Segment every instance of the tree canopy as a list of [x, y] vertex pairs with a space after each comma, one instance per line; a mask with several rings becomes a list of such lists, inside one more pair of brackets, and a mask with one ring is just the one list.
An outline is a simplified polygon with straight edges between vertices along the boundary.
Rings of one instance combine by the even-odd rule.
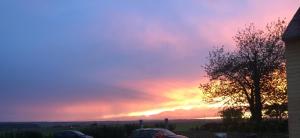
[[209, 53], [208, 62], [204, 67], [205, 71], [210, 78], [209, 82], [200, 84], [200, 88], [203, 92], [207, 102], [222, 102], [227, 106], [237, 106], [242, 107], [251, 112], [251, 119], [258, 122], [262, 121], [263, 111], [267, 105], [280, 104], [287, 103], [286, 74], [285, 71], [286, 69], [285, 48], [284, 42], [282, 40], [282, 35], [286, 27], [285, 22], [280, 19], [267, 25], [265, 29], [257, 29], [253, 23], [238, 32], [234, 37], [236, 48], [232, 51], [225, 51], [223, 47], [214, 49]]

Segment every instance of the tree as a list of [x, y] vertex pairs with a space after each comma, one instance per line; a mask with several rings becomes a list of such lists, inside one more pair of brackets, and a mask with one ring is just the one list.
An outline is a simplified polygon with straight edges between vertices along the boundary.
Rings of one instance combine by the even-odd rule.
[[221, 117], [223, 118], [223, 122], [226, 123], [237, 123], [242, 120], [243, 112], [242, 113], [243, 109], [242, 108], [232, 107], [228, 107], [230, 108], [225, 108], [221, 111], [219, 112]]
[[276, 94], [280, 92], [287, 94], [281, 90], [274, 91], [278, 86], [271, 83], [274, 82], [274, 75], [281, 75], [285, 73], [285, 55], [284, 57], [285, 47], [284, 42], [280, 39], [286, 27], [284, 21], [279, 20], [268, 24], [264, 30], [257, 29], [252, 23], [244, 29], [237, 32], [234, 38], [236, 45], [236, 49], [233, 51], [226, 52], [223, 47], [217, 48], [209, 53], [209, 62], [204, 67], [205, 71], [211, 80], [206, 83], [200, 84], [200, 87], [203, 91], [206, 101], [211, 102], [222, 102], [227, 105], [245, 107], [251, 112], [251, 120], [259, 123], [262, 119], [262, 114], [263, 106], [274, 99], [270, 94]]

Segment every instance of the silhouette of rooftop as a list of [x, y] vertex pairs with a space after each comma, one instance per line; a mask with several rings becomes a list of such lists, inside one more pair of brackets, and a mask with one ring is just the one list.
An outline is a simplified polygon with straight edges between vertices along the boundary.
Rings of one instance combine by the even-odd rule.
[[300, 7], [289, 24], [284, 34], [283, 35], [283, 40], [287, 42], [288, 41], [292, 41], [298, 39], [300, 39]]

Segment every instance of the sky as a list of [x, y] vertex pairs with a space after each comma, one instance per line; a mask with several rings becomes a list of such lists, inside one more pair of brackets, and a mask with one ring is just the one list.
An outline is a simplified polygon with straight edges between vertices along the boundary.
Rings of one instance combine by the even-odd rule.
[[207, 61], [208, 52], [215, 47], [224, 45], [225, 49], [234, 49], [234, 44], [232, 38], [239, 29], [243, 29], [247, 24], [254, 23], [259, 27], [263, 27], [269, 22], [284, 18], [289, 21], [300, 5], [299, 0], [167, 0], [135, 0], [125, 1], [109, 0], [105, 1], [91, 0], [74, 0], [70, 1], [58, 0], [28, 0], [24, 1], [10, 0], [0, 0], [0, 7], [0, 121], [69, 121], [162, 119], [167, 117], [171, 119], [207, 118], [217, 116], [220, 105], [203, 103], [201, 92], [198, 88], [200, 83], [207, 81], [203, 66]]

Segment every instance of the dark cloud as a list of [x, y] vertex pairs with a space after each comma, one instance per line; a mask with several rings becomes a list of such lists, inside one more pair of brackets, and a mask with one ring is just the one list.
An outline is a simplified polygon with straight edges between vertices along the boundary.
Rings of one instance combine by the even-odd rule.
[[[106, 106], [112, 105], [121, 106], [119, 102], [133, 103], [152, 101], [157, 103], [167, 100], [163, 95], [161, 97], [144, 90], [126, 87], [122, 84], [131, 83], [147, 80], [157, 80], [161, 79], [195, 81], [203, 76], [201, 65], [205, 64], [208, 51], [220, 43], [230, 45], [231, 36], [238, 25], [244, 25], [244, 15], [247, 22], [256, 14], [251, 11], [262, 11], [264, 16], [256, 16], [262, 19], [271, 14], [264, 12], [266, 8], [254, 6], [258, 2], [246, 1], [222, 2], [222, 4], [217, 4], [213, 2], [192, 1], [184, 2], [180, 0], [162, 1], [144, 0], [146, 1], [135, 0], [130, 2], [120, 1], [94, 1], [84, 2], [77, 0], [71, 2], [59, 1], [49, 1], [29, 0], [25, 2], [2, 0], [0, 4], [0, 104], [0, 111], [5, 114], [0, 114], [0, 120], [28, 120], [45, 116], [40, 118], [48, 120], [46, 114], [53, 112], [53, 116], [61, 117], [64, 115], [55, 113], [57, 105], [73, 104], [74, 102], [103, 101]], [[36, 104], [54, 109], [44, 113], [30, 112], [30, 107], [35, 108]], [[291, 4], [287, 3], [285, 7], [298, 8], [293, 0]], [[124, 110], [118, 112], [114, 110], [107, 114], [127, 112], [124, 104]], [[274, 9], [281, 8], [283, 2], [278, 2]], [[23, 107], [29, 108], [24, 115], [19, 115], [24, 112]], [[128, 105], [132, 111], [132, 105]]]

